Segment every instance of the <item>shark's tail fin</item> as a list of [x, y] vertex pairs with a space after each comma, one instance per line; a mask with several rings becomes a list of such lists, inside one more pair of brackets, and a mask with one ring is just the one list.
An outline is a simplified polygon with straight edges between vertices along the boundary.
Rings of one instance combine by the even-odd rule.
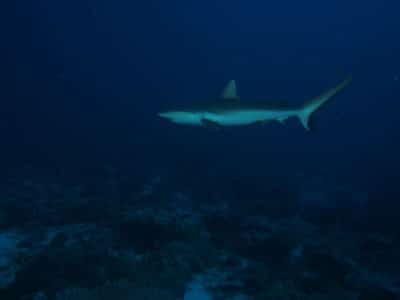
[[327, 91], [321, 95], [304, 104], [300, 110], [299, 108], [297, 116], [305, 129], [310, 130], [310, 126], [309, 125], [310, 121], [310, 117], [319, 109], [333, 97], [337, 94], [342, 90], [351, 82], [352, 78], [351, 76], [344, 80], [339, 84], [335, 87]]

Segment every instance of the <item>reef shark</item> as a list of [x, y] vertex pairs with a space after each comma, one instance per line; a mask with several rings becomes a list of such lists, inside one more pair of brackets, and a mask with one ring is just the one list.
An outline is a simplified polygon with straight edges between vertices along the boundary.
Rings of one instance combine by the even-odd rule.
[[236, 126], [256, 124], [263, 124], [273, 120], [283, 124], [288, 119], [292, 117], [297, 117], [306, 130], [310, 130], [310, 117], [325, 104], [347, 86], [352, 81], [350, 76], [335, 87], [328, 90], [319, 96], [307, 102], [300, 107], [292, 107], [284, 104], [260, 103], [242, 102], [238, 94], [235, 80], [230, 80], [226, 85], [218, 99], [210, 103], [188, 108], [176, 109], [158, 113], [160, 117], [165, 118], [177, 124], [210, 127]]

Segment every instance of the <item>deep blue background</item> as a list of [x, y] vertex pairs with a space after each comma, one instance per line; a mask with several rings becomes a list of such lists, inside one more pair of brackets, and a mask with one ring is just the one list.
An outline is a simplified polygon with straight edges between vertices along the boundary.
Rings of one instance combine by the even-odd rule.
[[[207, 1], [93, 1], [43, 1], [15, 1], [3, 9], [2, 26], [1, 107], [0, 129], [2, 136], [1, 161], [4, 170], [28, 164], [45, 168], [85, 168], [92, 165], [113, 164], [133, 169], [140, 173], [175, 172], [195, 174], [246, 175], [285, 174], [290, 175], [308, 171], [325, 174], [390, 195], [397, 190], [399, 161], [398, 116], [400, 105], [400, 3], [396, 1]], [[355, 82], [316, 116], [317, 132], [308, 134], [295, 119], [286, 126], [274, 125], [256, 128], [229, 129], [216, 132], [197, 128], [178, 127], [156, 117], [157, 111], [180, 103], [217, 97], [227, 79], [236, 79], [242, 99], [286, 100], [295, 105], [307, 100], [339, 82], [351, 72]]]

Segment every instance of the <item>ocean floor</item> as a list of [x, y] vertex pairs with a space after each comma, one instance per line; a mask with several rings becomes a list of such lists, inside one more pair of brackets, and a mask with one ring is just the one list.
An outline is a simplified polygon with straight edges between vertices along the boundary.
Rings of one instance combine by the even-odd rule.
[[[15, 177], [2, 184], [0, 208], [0, 300], [30, 299], [39, 300], [120, 300], [182, 299], [186, 300], [231, 299], [277, 300], [302, 299], [383, 300], [400, 299], [400, 274], [399, 269], [400, 237], [396, 230], [366, 229], [351, 222], [349, 216], [339, 217], [340, 208], [326, 205], [326, 198], [345, 197], [343, 193], [327, 193], [326, 184], [317, 183], [303, 184], [289, 192], [287, 186], [259, 196], [243, 187], [236, 197], [222, 189], [218, 191], [179, 189], [179, 185], [157, 175], [142, 179], [126, 176], [116, 176], [111, 169], [110, 175], [103, 178], [89, 178], [77, 183], [51, 178], [39, 178]], [[360, 191], [355, 198], [358, 212], [364, 205], [365, 195]], [[292, 197], [296, 197], [295, 205], [287, 205]]]

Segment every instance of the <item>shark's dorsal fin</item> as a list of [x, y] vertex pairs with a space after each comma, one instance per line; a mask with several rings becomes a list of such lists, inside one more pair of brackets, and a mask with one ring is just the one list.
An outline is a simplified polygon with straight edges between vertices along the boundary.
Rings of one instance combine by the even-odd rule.
[[237, 93], [236, 83], [235, 80], [230, 80], [226, 85], [222, 92], [221, 97], [221, 99], [226, 100], [239, 100], [240, 98]]

